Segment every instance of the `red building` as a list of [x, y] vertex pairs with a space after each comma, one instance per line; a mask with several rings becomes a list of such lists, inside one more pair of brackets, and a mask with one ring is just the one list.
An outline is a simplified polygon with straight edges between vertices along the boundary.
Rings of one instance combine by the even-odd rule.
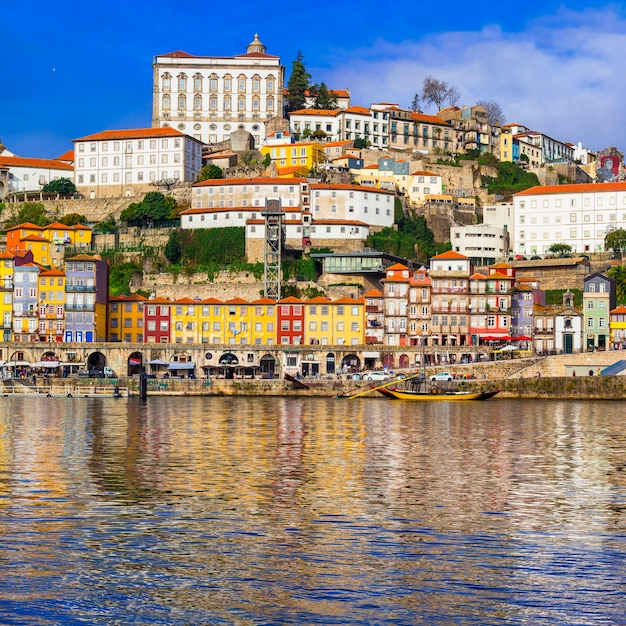
[[277, 306], [277, 343], [285, 345], [298, 345], [304, 343], [304, 304], [302, 300], [294, 297], [288, 297], [278, 301]]
[[171, 341], [171, 310], [172, 302], [164, 298], [155, 298], [146, 301], [144, 304], [144, 341], [147, 343], [167, 343]]

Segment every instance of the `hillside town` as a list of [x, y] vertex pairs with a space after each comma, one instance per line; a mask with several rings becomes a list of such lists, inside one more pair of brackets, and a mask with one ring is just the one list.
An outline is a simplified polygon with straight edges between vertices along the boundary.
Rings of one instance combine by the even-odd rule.
[[[598, 153], [520, 124], [495, 119], [486, 103], [463, 106], [448, 103], [433, 115], [385, 101], [364, 106], [351, 103], [349, 90], [308, 85], [297, 108], [279, 57], [270, 55], [256, 34], [244, 53], [231, 57], [201, 57], [178, 51], [154, 56], [152, 125], [146, 128], [101, 130], [72, 140], [72, 148], [55, 159], [19, 156], [0, 144], [0, 198], [5, 235], [0, 256], [2, 341], [0, 368], [27, 362], [25, 346], [41, 344], [41, 363], [65, 363], [69, 372], [76, 372], [78, 345], [128, 343], [127, 374], [138, 373], [152, 359], [177, 373], [209, 376], [232, 364], [268, 375], [278, 370], [315, 375], [348, 370], [410, 368], [425, 362], [435, 364], [625, 349], [626, 345], [626, 307], [612, 271], [621, 266], [623, 249], [607, 244], [609, 235], [626, 229], [626, 186], [623, 153], [611, 146]], [[136, 241], [162, 255], [172, 231], [240, 229], [245, 240], [245, 262], [264, 266], [262, 281], [231, 275], [220, 283], [206, 272], [175, 278], [147, 265], [127, 283], [128, 293], [111, 293], [111, 250], [136, 260]], [[372, 237], [397, 232], [399, 217], [422, 218], [444, 250], [423, 259], [416, 240], [413, 257], [373, 249]], [[157, 191], [179, 208], [163, 223], [124, 224], [123, 212]], [[488, 185], [497, 179], [504, 163], [537, 182], [508, 194]], [[284, 261], [307, 258], [317, 267], [315, 279], [286, 281], [281, 275]], [[24, 206], [43, 205], [47, 223], [14, 222]], [[48, 190], [64, 179], [74, 184], [71, 194]], [[82, 215], [84, 223], [63, 223], [67, 215]], [[88, 364], [103, 369], [103, 359]], [[547, 294], [558, 291], [558, 302]]]

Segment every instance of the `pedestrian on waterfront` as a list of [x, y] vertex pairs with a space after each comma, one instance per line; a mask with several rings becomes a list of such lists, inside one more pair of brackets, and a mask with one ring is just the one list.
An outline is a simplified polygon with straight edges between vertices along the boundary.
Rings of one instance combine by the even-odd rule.
[[539, 371], [537, 373], [537, 378], [540, 378], [541, 375]]
[[593, 371], [591, 368], [589, 371], [589, 376], [593, 376]]
[[574, 369], [572, 376], [575, 377], [576, 377], [576, 372]]
[[36, 386], [37, 382], [36, 374], [35, 376], [33, 373], [32, 380], [33, 386]]
[[601, 370], [599, 367], [597, 370], [597, 376], [601, 376]]

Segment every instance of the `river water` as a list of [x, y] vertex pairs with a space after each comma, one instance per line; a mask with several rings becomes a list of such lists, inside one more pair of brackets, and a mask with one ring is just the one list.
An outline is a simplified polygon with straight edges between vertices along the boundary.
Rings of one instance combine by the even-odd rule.
[[0, 624], [626, 624], [626, 431], [623, 403], [493, 400], [482, 403], [416, 404], [382, 399], [194, 398], [105, 399], [0, 397]]

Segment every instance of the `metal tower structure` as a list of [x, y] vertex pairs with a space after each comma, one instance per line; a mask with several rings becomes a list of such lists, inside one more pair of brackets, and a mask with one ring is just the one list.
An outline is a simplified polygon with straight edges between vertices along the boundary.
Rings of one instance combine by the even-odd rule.
[[280, 199], [266, 199], [266, 206], [265, 210], [262, 214], [265, 219], [264, 273], [264, 290], [265, 296], [276, 301], [280, 300], [281, 256], [283, 239], [282, 232], [282, 224], [283, 214]]

